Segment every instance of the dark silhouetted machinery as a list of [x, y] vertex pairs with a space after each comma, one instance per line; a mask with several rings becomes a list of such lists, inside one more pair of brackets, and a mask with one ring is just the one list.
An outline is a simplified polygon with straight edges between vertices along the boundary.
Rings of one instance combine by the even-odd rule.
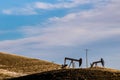
[[101, 58], [100, 61], [96, 61], [91, 64], [91, 68], [94, 67], [95, 64], [95, 68], [96, 67], [98, 63], [102, 63], [101, 64], [104, 68], [104, 63], [105, 65], [103, 58]]
[[[62, 68], [66, 68], [68, 65], [68, 68], [72, 67], [73, 69], [75, 66], [75, 62], [78, 62], [79, 64], [79, 68], [81, 66], [82, 62], [82, 58], [78, 59], [80, 60], [76, 59], [65, 57], [64, 61], [64, 65], [63, 63]], [[69, 61], [70, 61], [69, 67], [68, 64], [66, 64], [67, 59]]]

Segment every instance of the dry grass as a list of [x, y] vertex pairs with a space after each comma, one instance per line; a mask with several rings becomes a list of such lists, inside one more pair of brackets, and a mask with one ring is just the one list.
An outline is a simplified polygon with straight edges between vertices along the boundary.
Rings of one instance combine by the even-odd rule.
[[116, 72], [112, 71], [110, 71], [106, 68], [88, 68], [86, 69], [64, 69], [56, 70], [45, 72], [34, 74], [30, 75], [17, 78], [9, 79], [12, 80], [120, 80], [120, 71]]
[[99, 67], [92, 67], [94, 68], [89, 68], [87, 69], [94, 70], [98, 70], [111, 72], [120, 72], [120, 70], [113, 69], [109, 68]]
[[50, 62], [45, 61], [36, 59], [28, 58], [20, 56], [8, 54], [0, 52], [0, 79], [2, 80], [6, 78], [15, 77], [23, 75], [29, 75], [24, 77], [13, 79], [10, 80], [17, 80], [15, 79], [22, 80], [120, 80], [120, 71], [118, 70], [111, 69], [98, 67], [94, 68], [80, 69], [59, 69], [58, 71], [58, 68], [60, 68], [60, 65], [55, 64]]
[[[41, 60], [36, 59], [28, 58], [22, 56], [12, 55], [14, 54], [9, 54], [1, 52], [0, 53], [0, 69], [1, 69], [13, 72], [25, 74], [33, 74], [34, 73], [46, 71], [58, 69], [60, 66], [56, 64], [49, 62]], [[3, 74], [0, 75], [5, 76]]]

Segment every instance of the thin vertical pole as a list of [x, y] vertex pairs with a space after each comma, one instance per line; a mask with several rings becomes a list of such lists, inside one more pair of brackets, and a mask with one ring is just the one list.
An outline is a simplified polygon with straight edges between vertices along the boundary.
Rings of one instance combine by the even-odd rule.
[[88, 68], [88, 49], [86, 49], [86, 68]]

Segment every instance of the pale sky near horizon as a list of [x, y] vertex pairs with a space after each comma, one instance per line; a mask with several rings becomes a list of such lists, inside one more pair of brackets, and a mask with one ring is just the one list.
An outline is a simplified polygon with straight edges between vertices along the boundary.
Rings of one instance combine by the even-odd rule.
[[16, 1], [8, 0], [2, 0], [0, 3], [0, 52], [5, 52], [12, 53], [29, 57], [37, 58], [39, 59], [46, 60], [60, 64], [63, 64], [64, 58], [65, 57], [69, 57], [79, 59], [79, 58], [83, 58], [83, 63], [82, 67], [85, 67], [85, 50], [87, 47], [88, 51], [88, 56], [89, 64], [94, 61], [98, 61], [102, 57], [105, 61], [105, 66], [111, 68], [120, 69], [120, 15], [120, 0], [14, 0]]

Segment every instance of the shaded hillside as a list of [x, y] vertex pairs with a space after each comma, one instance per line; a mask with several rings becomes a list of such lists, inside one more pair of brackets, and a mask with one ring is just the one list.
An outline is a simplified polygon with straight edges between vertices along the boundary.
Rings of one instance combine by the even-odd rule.
[[3, 77], [11, 77], [12, 75], [8, 75], [10, 74], [14, 74], [13, 75], [13, 78], [15, 76], [32, 74], [34, 73], [46, 71], [57, 69], [59, 68], [59, 65], [49, 62], [41, 60], [29, 58], [24, 57], [11, 54], [7, 54], [2, 52], [0, 52], [0, 78]]
[[120, 71], [110, 69], [102, 68], [89, 68], [87, 69], [64, 69], [56, 70], [45, 72], [35, 74], [21, 77], [12, 79], [8, 79], [11, 80], [120, 80]]

